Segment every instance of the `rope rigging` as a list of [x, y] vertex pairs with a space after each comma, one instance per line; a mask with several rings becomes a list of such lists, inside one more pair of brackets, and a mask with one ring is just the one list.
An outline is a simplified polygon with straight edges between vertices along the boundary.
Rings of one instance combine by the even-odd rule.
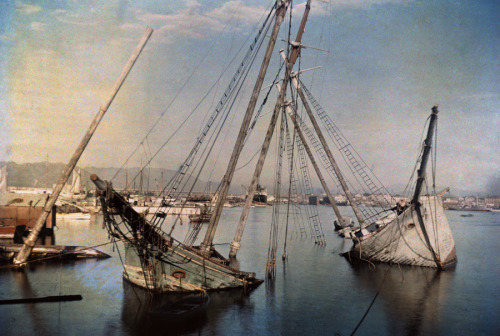
[[[231, 88], [244, 71], [249, 72], [245, 68], [248, 64], [249, 60], [254, 59], [263, 41], [263, 37], [269, 28], [272, 20], [272, 15], [276, 7], [276, 3], [271, 9], [257, 33], [244, 58], [239, 66], [223, 96], [224, 97], [228, 96], [231, 91]], [[221, 73], [198, 103], [190, 113], [174, 131], [168, 139], [162, 144], [151, 158], [146, 164], [148, 166], [151, 162], [180, 130], [193, 115], [203, 101], [207, 98], [210, 93], [219, 82], [224, 74], [229, 68], [236, 58], [240, 51], [246, 43], [245, 41], [239, 51], [234, 56], [226, 67]], [[201, 65], [202, 61], [195, 68], [165, 110], [161, 114], [143, 139], [130, 155], [124, 163], [115, 174], [112, 179], [113, 181], [118, 174], [134, 155], [143, 142], [156, 127], [160, 120], [180, 94]], [[203, 59], [208, 55], [215, 45], [214, 43], [202, 59]], [[137, 178], [137, 174], [132, 180], [133, 181]], [[219, 102], [219, 105], [224, 105], [224, 103]]]
[[[340, 152], [352, 175], [356, 180], [364, 193], [369, 193], [371, 196], [371, 201], [379, 207], [384, 209], [388, 209], [390, 202], [395, 202], [394, 198], [375, 175], [350, 143], [338, 128], [330, 117], [326, 113], [307, 88], [302, 81], [299, 81], [302, 89], [305, 93], [308, 99], [312, 104], [317, 114], [321, 120], [331, 139]], [[376, 214], [372, 207], [362, 207], [361, 211], [366, 219], [369, 220], [366, 224], [374, 223], [378, 218], [374, 217]], [[385, 195], [389, 195], [390, 201], [385, 199]]]
[[[190, 153], [173, 178], [163, 189], [161, 194], [171, 196], [179, 200], [182, 190], [188, 189], [190, 195], [203, 170], [206, 165], [230, 113], [234, 106], [266, 35], [271, 25], [271, 16], [275, 8], [273, 7], [250, 47], [244, 59], [239, 65], [237, 70], [230, 83], [197, 139]], [[170, 235], [165, 235], [162, 226], [166, 217], [164, 210], [168, 213], [167, 199], [157, 209], [151, 221], [146, 220], [146, 216], [139, 215], [132, 211], [128, 213], [122, 213], [104, 205], [103, 213], [108, 233], [113, 237], [120, 237], [130, 248], [135, 250], [140, 261], [147, 287], [156, 288], [157, 272], [158, 270], [156, 266], [159, 262], [178, 266], [183, 263], [188, 263], [189, 259], [174, 262], [169, 256], [178, 247], [185, 246]], [[138, 146], [143, 148], [147, 158], [146, 167], [193, 114], [194, 109], [171, 136], [160, 147], [156, 152], [152, 153], [147, 136]], [[186, 238], [187, 244], [193, 244], [200, 229], [194, 229]], [[128, 205], [128, 201], [113, 191], [113, 202], [121, 202]], [[174, 229], [177, 218], [169, 233]], [[110, 200], [102, 199], [103, 204]], [[195, 109], [201, 104], [201, 101]]]
[[275, 200], [273, 206], [272, 223], [271, 221], [269, 240], [268, 254], [266, 266], [266, 279], [273, 280], [275, 276], [277, 247], [278, 245], [278, 237], [279, 221], [281, 197], [281, 179], [283, 160], [283, 155], [285, 143], [284, 142], [285, 120], [284, 110], [281, 114], [280, 131], [278, 139], [278, 154], [276, 158], [276, 163], [275, 184], [274, 188]]
[[[310, 204], [305, 206], [306, 216], [311, 231], [311, 235], [314, 240], [315, 244], [322, 245], [322, 246], [326, 245], [326, 240], [323, 231], [317, 207]], [[297, 145], [298, 155], [300, 163], [299, 167], [301, 172], [305, 195], [313, 195], [314, 193], [311, 180], [307, 158], [306, 149], [300, 138], [297, 133], [295, 141]], [[298, 119], [298, 115], [295, 109], [293, 109], [297, 121]]]
[[[265, 34], [270, 26], [270, 18], [273, 11], [271, 11], [262, 26], [250, 47], [244, 59], [240, 64], [228, 87], [224, 93], [215, 110], [212, 114], [203, 130], [197, 139], [194, 146], [188, 156], [175, 175], [163, 189], [161, 195], [167, 195], [169, 198], [178, 199], [182, 188], [179, 188], [183, 181], [185, 176], [192, 165], [199, 150], [205, 138], [208, 134], [210, 129], [221, 112], [226, 111], [225, 115], [227, 120], [227, 114], [235, 100], [235, 96], [240, 92], [243, 83], [246, 78], [260, 48], [264, 39]], [[154, 226], [160, 226], [166, 216], [163, 216], [166, 204], [162, 203], [156, 213], [162, 215], [154, 217]], [[147, 163], [148, 165], [154, 156], [158, 155], [159, 149]], [[166, 142], [159, 148], [163, 148]], [[220, 134], [220, 127], [217, 133]], [[233, 102], [228, 105], [231, 100]], [[170, 137], [167, 142], [172, 138]]]

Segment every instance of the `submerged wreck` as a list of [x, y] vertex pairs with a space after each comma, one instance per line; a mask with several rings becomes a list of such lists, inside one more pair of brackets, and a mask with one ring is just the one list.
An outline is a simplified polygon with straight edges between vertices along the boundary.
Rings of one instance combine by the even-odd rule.
[[[235, 258], [239, 248], [249, 211], [257, 189], [264, 163], [279, 117], [281, 117], [280, 134], [280, 158], [284, 156], [285, 130], [290, 119], [296, 133], [293, 140], [300, 144], [303, 165], [308, 157], [328, 197], [342, 232], [353, 238], [354, 246], [346, 257], [364, 260], [443, 268], [457, 263], [454, 242], [439, 199], [428, 196], [420, 197], [437, 114], [437, 107], [433, 108], [428, 136], [425, 142], [417, 184], [412, 202], [408, 205], [392, 208], [378, 204], [367, 208], [357, 203], [342, 169], [332, 153], [320, 126], [313, 113], [313, 107], [346, 162], [352, 166], [351, 171], [366, 187], [365, 191], [374, 196], [384, 196], [388, 193], [336, 127], [298, 77], [299, 73], [292, 72], [295, 62], [300, 55], [301, 41], [310, 7], [308, 0], [295, 42], [290, 42], [289, 54], [282, 53], [285, 76], [277, 85], [279, 93], [260, 152], [236, 233], [230, 247], [229, 258]], [[178, 220], [168, 229], [162, 225], [172, 208], [163, 202], [146, 216], [136, 212], [126, 199], [113, 189], [111, 182], [104, 181], [94, 174], [91, 178], [98, 191], [103, 211], [105, 225], [110, 235], [124, 244], [125, 253], [123, 277], [130, 283], [157, 293], [174, 292], [190, 292], [236, 288], [254, 288], [263, 282], [253, 273], [231, 267], [231, 263], [214, 248], [213, 241], [239, 157], [252, 126], [251, 121], [280, 26], [288, 6], [289, 1], [277, 1], [274, 8], [274, 24], [265, 55], [225, 173], [217, 192], [218, 196], [204, 237], [199, 245], [194, 245], [202, 223], [194, 223], [193, 228], [182, 243], [171, 235]], [[214, 125], [227, 117], [239, 88], [249, 69], [249, 62], [256, 54], [256, 43], [261, 43], [265, 26], [269, 24], [270, 13], [215, 109], [183, 163], [159, 196], [185, 206], [193, 189], [184, 190], [190, 177], [197, 181], [213, 145], [221, 131]], [[358, 227], [354, 228], [350, 218], [341, 215], [333, 196], [310, 148], [316, 150], [323, 164], [345, 195], [353, 211]], [[285, 100], [287, 88], [295, 89], [311, 122], [316, 135], [309, 129], [293, 104]], [[271, 237], [266, 271], [269, 279], [274, 277], [276, 263], [277, 235]], [[327, 244], [319, 224], [312, 229], [316, 244]], [[272, 232], [277, 232], [277, 225], [273, 214]], [[286, 245], [282, 260], [286, 260]], [[279, 213], [279, 205], [272, 211]], [[209, 145], [203, 143], [209, 137]], [[311, 218], [319, 217], [312, 213]], [[198, 170], [196, 162], [201, 163]]]
[[454, 266], [457, 262], [457, 258], [454, 239], [446, 217], [440, 195], [421, 195], [426, 176], [426, 169], [432, 146], [432, 140], [438, 117], [438, 106], [433, 106], [426, 138], [423, 145], [415, 188], [410, 204], [398, 204], [393, 213], [381, 218], [373, 224], [359, 228], [351, 233], [354, 243], [353, 249], [345, 254], [346, 257], [379, 262], [384, 262], [407, 265], [433, 267], [443, 269]]
[[207, 255], [199, 247], [189, 246], [180, 242], [158, 229], [143, 216], [137, 213], [125, 198], [118, 193], [107, 183], [99, 179], [95, 174], [90, 177], [97, 188], [103, 208], [104, 221], [110, 234], [124, 242], [125, 248], [124, 279], [138, 286], [157, 292], [174, 292], [197, 291], [234, 288], [241, 287], [250, 289], [263, 282], [255, 278], [255, 273], [242, 272], [229, 266], [229, 261], [220, 254], [212, 247]]
[[[217, 199], [213, 211], [207, 212], [210, 219], [204, 239], [199, 246], [193, 246], [201, 227], [202, 221], [193, 223], [193, 229], [184, 242], [173, 239], [172, 232], [177, 221], [172, 226], [169, 233], [162, 229], [162, 224], [166, 217], [173, 210], [164, 202], [146, 217], [135, 212], [128, 202], [113, 189], [110, 183], [100, 180], [95, 174], [91, 178], [99, 192], [106, 226], [110, 234], [123, 242], [125, 246], [124, 278], [133, 284], [155, 292], [178, 292], [215, 290], [233, 288], [242, 288], [249, 289], [257, 286], [264, 281], [255, 278], [255, 273], [241, 271], [230, 266], [230, 261], [221, 255], [213, 246], [213, 241], [236, 167], [251, 125], [252, 118], [281, 25], [290, 2], [281, 0], [275, 3], [250, 46], [243, 60], [239, 65], [230, 83], [181, 167], [163, 190], [163, 197], [174, 202], [182, 202], [181, 191], [186, 184], [187, 176], [199, 176], [201, 171], [193, 173], [192, 168], [194, 160], [205, 160], [199, 152], [203, 142], [212, 130], [216, 134], [213, 138], [217, 139], [218, 135], [216, 120], [229, 112], [255, 57], [266, 36], [264, 32], [270, 29], [269, 41], [260, 68], [259, 75], [255, 83], [226, 171], [217, 191]], [[247, 195], [247, 200], [252, 201], [255, 191], [256, 182]], [[280, 111], [284, 95], [280, 95], [276, 104], [276, 110]], [[183, 207], [191, 195], [192, 187], [187, 193]], [[238, 237], [241, 238], [242, 230], [239, 230]], [[208, 141], [214, 141], [211, 134]]]

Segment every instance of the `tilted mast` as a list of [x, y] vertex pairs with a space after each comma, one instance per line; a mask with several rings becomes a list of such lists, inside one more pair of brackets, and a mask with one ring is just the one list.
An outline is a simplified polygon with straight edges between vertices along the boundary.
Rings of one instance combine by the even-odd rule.
[[241, 126], [238, 135], [226, 172], [223, 178], [219, 195], [204, 239], [201, 244], [200, 249], [204, 254], [209, 255], [211, 246], [213, 241], [223, 207], [236, 166], [238, 160], [242, 150], [244, 142], [246, 136], [262, 85], [276, 41], [279, 30], [287, 10], [290, 0], [278, 0], [277, 5], [275, 23], [273, 29], [258, 76]]
[[319, 180], [329, 199], [336, 215], [340, 223], [343, 223], [343, 218], [340, 213], [338, 208], [335, 203], [333, 196], [330, 191], [315, 159], [309, 147], [298, 122], [294, 112], [290, 106], [291, 105], [287, 105], [286, 109], [293, 123], [303, 145], [306, 152], [309, 157], [315, 171]]
[[74, 153], [43, 209], [42, 213], [35, 224], [20, 251], [14, 258], [14, 265], [21, 267], [25, 265], [26, 261], [29, 257], [41, 230], [46, 220], [70, 175], [99, 124], [115, 97], [147, 42], [153, 31], [151, 28], [148, 28], [124, 68], [120, 76], [115, 83], [111, 93], [104, 105], [100, 107], [99, 111], [95, 117]]
[[443, 269], [443, 264], [440, 259], [440, 256], [436, 254], [430, 242], [429, 236], [426, 229], [421, 211], [421, 206], [419, 199], [425, 178], [426, 168], [431, 148], [432, 148], [432, 140], [435, 127], [437, 121], [438, 109], [437, 105], [432, 107], [432, 112], [430, 118], [427, 135], [423, 145], [423, 152], [420, 167], [417, 172], [418, 174], [414, 195], [412, 199], [411, 203], [415, 209], [417, 215], [418, 221], [420, 226], [426, 243], [431, 253], [436, 264], [439, 269]]
[[[295, 76], [292, 81], [296, 87], [303, 104], [309, 117], [316, 132], [326, 154], [332, 166], [344, 192], [358, 221], [361, 228], [364, 226], [364, 220], [359, 209], [359, 208], [355, 202], [353, 197], [341, 172], [331, 152], [324, 136], [316, 120], [301, 88]], [[340, 223], [343, 227], [343, 223], [341, 220]], [[337, 218], [339, 216], [336, 211]], [[331, 199], [332, 205], [334, 203]]]
[[290, 61], [286, 66], [285, 77], [283, 81], [283, 85], [280, 90], [278, 97], [265, 138], [260, 154], [248, 192], [235, 236], [231, 244], [229, 257], [235, 257], [240, 246], [241, 239], [253, 198], [263, 167], [274, 131], [277, 117], [282, 106], [283, 106], [285, 94], [291, 73], [296, 60], [300, 54], [300, 44], [310, 10], [310, 4], [311, 0], [308, 0], [296, 38], [295, 42], [292, 46], [290, 57]]
[[424, 147], [420, 167], [417, 173], [418, 175], [414, 195], [411, 202], [414, 204], [418, 203], [418, 199], [419, 199], [423, 183], [425, 180], [425, 173], [430, 151], [432, 147], [432, 140], [436, 122], [437, 122], [438, 108], [436, 104], [432, 108], [427, 135], [423, 145]]

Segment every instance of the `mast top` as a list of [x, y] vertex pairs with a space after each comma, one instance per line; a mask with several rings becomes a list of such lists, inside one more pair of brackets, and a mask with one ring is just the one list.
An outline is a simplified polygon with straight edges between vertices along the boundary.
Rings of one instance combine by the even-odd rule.
[[430, 118], [426, 139], [424, 140], [422, 157], [420, 167], [418, 170], [418, 176], [416, 185], [414, 193], [411, 204], [417, 204], [421, 192], [423, 181], [424, 183], [427, 163], [432, 145], [432, 141], [434, 130], [436, 124], [438, 113], [439, 113], [438, 108], [438, 104], [435, 104], [432, 108], [432, 112]]

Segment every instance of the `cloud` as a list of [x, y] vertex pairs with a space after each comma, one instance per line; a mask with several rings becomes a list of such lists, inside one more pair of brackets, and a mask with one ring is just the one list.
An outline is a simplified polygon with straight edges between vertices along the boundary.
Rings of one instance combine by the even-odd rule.
[[370, 7], [373, 5], [377, 5], [389, 3], [405, 3], [411, 1], [409, 0], [332, 0], [331, 2], [333, 6], [352, 7], [358, 8], [361, 7]]
[[210, 17], [220, 22], [228, 22], [230, 18], [234, 15], [238, 15], [238, 22], [246, 26], [253, 26], [259, 21], [266, 9], [260, 6], [256, 7], [245, 6], [241, 1], [230, 1], [223, 4], [223, 6], [210, 12], [205, 15], [208, 17]]
[[68, 11], [62, 9], [59, 9], [55, 10], [51, 13], [56, 15], [60, 14], [58, 15], [63, 14], [64, 14]]
[[37, 5], [26, 4], [22, 3], [18, 3], [17, 6], [18, 11], [22, 14], [27, 15], [33, 14], [38, 12], [41, 11], [41, 7]]
[[91, 21], [89, 17], [86, 18], [79, 14], [66, 12], [68, 11], [65, 10], [59, 9], [52, 12], [52, 13], [58, 21], [69, 24], [79, 26], [85, 27], [86, 26], [93, 26], [97, 24], [93, 21]]
[[[219, 7], [208, 10], [196, 0], [186, 0], [183, 7], [169, 14], [149, 12], [141, 9], [133, 8], [129, 9], [132, 17], [143, 27], [145, 25], [155, 27], [156, 34], [163, 36], [163, 41], [167, 42], [172, 40], [171, 34], [173, 34], [194, 39], [202, 39], [222, 32], [227, 28], [228, 24], [236, 22], [238, 26], [232, 29], [238, 30], [256, 25], [266, 12], [266, 7], [258, 5], [247, 5], [241, 0], [233, 0], [223, 3]], [[396, 2], [401, 3], [411, 1], [408, 0], [332, 0], [329, 5], [333, 7], [355, 8], [370, 7], [373, 5]], [[326, 3], [318, 2], [314, 4], [311, 15], [318, 16], [329, 15], [330, 11], [328, 1]], [[302, 13], [305, 7], [305, 1], [294, 6], [294, 10]], [[122, 26], [122, 29], [135, 29], [134, 25], [129, 24]]]
[[35, 31], [45, 31], [45, 28], [46, 24], [39, 22], [32, 22], [31, 25], [31, 29]]
[[[311, 15], [323, 15], [328, 14], [325, 8], [329, 5], [333, 7], [340, 8], [368, 8], [374, 5], [379, 5], [389, 3], [407, 3], [413, 0], [329, 0], [320, 0], [313, 3], [313, 11], [311, 11]], [[295, 5], [295, 8], [305, 8], [305, 2]]]
[[0, 35], [0, 41], [13, 41], [14, 39], [14, 34], [12, 33], [6, 33], [2, 35]]
[[[224, 31], [228, 23], [237, 21], [239, 28], [253, 26], [260, 20], [266, 9], [261, 6], [247, 6], [240, 0], [230, 1], [225, 3], [220, 7], [207, 11], [203, 11], [204, 7], [197, 1], [190, 0], [185, 2], [186, 6], [176, 12], [169, 14], [150, 13], [139, 9], [132, 9], [131, 11], [136, 20], [146, 25], [152, 26], [158, 34], [166, 35], [175, 33], [181, 36], [189, 37], [195, 39], [201, 39]], [[128, 29], [133, 26], [128, 25], [121, 28]]]

